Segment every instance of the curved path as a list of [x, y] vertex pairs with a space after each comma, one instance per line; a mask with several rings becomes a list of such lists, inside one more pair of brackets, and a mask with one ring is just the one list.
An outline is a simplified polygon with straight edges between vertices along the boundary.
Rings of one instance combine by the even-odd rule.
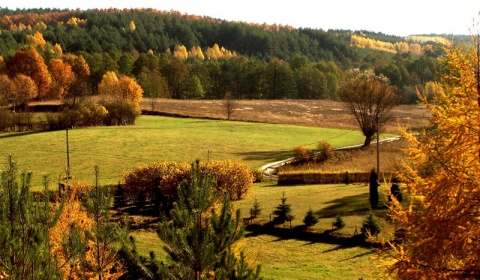
[[[284, 165], [294, 161], [296, 159], [293, 157], [287, 159], [274, 162], [266, 164], [261, 167], [263, 174], [264, 178], [266, 177], [271, 179], [277, 177], [276, 172], [277, 174], [278, 168]], [[360, 145], [355, 145], [338, 148], [334, 149], [335, 150], [345, 150], [362, 147], [364, 145], [362, 144], [358, 144]], [[400, 137], [396, 136], [398, 137], [390, 137], [383, 139], [379, 141], [380, 143], [385, 142], [389, 142], [396, 141], [400, 139]], [[376, 141], [372, 141], [372, 143], [377, 143]]]

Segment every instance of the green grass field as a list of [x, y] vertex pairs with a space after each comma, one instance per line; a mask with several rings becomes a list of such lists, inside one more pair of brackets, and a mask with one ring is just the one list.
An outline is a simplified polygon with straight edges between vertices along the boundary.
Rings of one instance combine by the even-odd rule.
[[[249, 262], [255, 265], [261, 264], [263, 279], [386, 279], [384, 263], [373, 249], [361, 247], [350, 247], [318, 240], [302, 239], [301, 235], [292, 237], [272, 234], [256, 234], [252, 232], [246, 231], [246, 236], [239, 244], [239, 248], [245, 252]], [[270, 220], [270, 215], [279, 203], [283, 192], [287, 198], [287, 203], [291, 205], [293, 214], [295, 218], [292, 223], [292, 227], [302, 225], [304, 216], [310, 207], [320, 219], [318, 224], [311, 229], [315, 233], [321, 233], [332, 228], [332, 221], [337, 214], [344, 213], [344, 220], [347, 226], [337, 233], [345, 236], [352, 236], [356, 229], [360, 230], [361, 224], [369, 210], [368, 193], [368, 186], [363, 184], [349, 185], [332, 185], [278, 186], [273, 183], [265, 182], [255, 186], [251, 195], [247, 199], [233, 203], [241, 212], [243, 217], [247, 216], [256, 198], [260, 204], [262, 212], [254, 223], [263, 224]], [[161, 260], [166, 257], [160, 241], [153, 231], [141, 230], [133, 232], [140, 252], [146, 256], [152, 249]], [[375, 214], [380, 218], [385, 231], [384, 236], [391, 230], [383, 219], [386, 213], [386, 209], [373, 210]], [[379, 205], [384, 205], [386, 200], [381, 194]], [[285, 225], [285, 230], [290, 226]]]
[[[93, 165], [100, 166], [100, 184], [117, 183], [122, 180], [122, 174], [132, 170], [137, 166], [157, 161], [181, 161], [192, 162], [197, 159], [204, 160], [231, 160], [245, 163], [255, 170], [264, 164], [290, 157], [294, 148], [301, 145], [315, 150], [318, 141], [328, 141], [335, 147], [363, 143], [364, 138], [360, 132], [356, 131], [329, 129], [314, 127], [273, 124], [165, 117], [153, 116], [142, 116], [137, 119], [137, 124], [133, 126], [111, 127], [95, 127], [69, 130], [70, 169], [73, 176], [77, 179], [89, 182], [93, 182]], [[67, 164], [66, 131], [46, 131], [43, 132], [0, 133], [0, 151], [5, 163], [9, 153], [13, 156], [20, 169], [33, 172], [33, 187], [40, 187], [43, 174], [47, 174], [52, 186], [64, 175]]]

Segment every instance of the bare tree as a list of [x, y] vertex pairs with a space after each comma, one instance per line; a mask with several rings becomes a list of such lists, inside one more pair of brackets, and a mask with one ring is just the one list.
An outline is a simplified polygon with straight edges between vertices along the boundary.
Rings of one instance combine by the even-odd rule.
[[361, 71], [358, 69], [347, 71], [347, 76], [346, 80], [339, 90], [339, 97], [345, 104], [351, 115], [353, 115], [366, 139], [363, 146], [369, 146], [375, 134], [380, 130], [380, 126], [384, 125], [391, 118], [390, 111], [394, 106], [398, 104], [398, 99], [395, 93], [395, 87], [390, 85], [389, 79], [382, 75], [378, 76], [371, 71]]
[[230, 120], [231, 117], [238, 104], [237, 105], [237, 100], [235, 100], [231, 93], [232, 92], [227, 92], [224, 97], [223, 105], [226, 111], [227, 116], [227, 120]]

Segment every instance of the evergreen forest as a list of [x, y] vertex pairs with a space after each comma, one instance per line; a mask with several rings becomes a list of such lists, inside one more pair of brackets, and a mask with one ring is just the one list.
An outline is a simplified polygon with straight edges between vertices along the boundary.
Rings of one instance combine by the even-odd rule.
[[71, 10], [43, 9], [11, 10], [0, 8], [0, 61], [6, 66], [16, 52], [27, 47], [34, 47], [42, 56], [46, 65], [55, 59], [62, 59], [64, 54], [71, 54], [86, 60], [90, 73], [83, 94], [97, 94], [102, 77], [109, 71], [134, 78], [142, 88], [144, 97], [187, 99], [223, 99], [227, 93], [236, 99], [338, 99], [337, 92], [344, 79], [344, 72], [349, 69], [373, 70], [377, 75], [385, 75], [396, 88], [402, 103], [409, 104], [417, 102], [417, 89], [428, 93], [430, 84], [438, 79], [435, 74], [439, 66], [437, 59], [442, 53], [440, 45], [445, 36], [435, 35], [400, 37], [365, 31], [327, 30], [241, 22], [233, 22], [220, 19], [183, 14], [175, 11], [162, 11], [150, 9]]

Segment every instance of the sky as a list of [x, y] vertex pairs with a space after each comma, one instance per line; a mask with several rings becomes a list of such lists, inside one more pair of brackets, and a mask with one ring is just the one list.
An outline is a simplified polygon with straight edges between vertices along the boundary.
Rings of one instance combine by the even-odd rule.
[[331, 29], [364, 30], [383, 33], [389, 35], [403, 36], [421, 34], [477, 34], [480, 29], [479, 24], [480, 0], [435, 1], [429, 0], [402, 0], [398, 1], [376, 0], [303, 0], [288, 1], [280, 0], [273, 1], [261, 0], [224, 1], [216, 0], [105, 0], [79, 0], [75, 1], [67, 0], [1, 0], [0, 7], [12, 9], [44, 8], [75, 9], [136, 8], [151, 8], [168, 11], [175, 10], [184, 13], [234, 21], [241, 21], [251, 23], [289, 25], [297, 28], [301, 27], [327, 30]]

